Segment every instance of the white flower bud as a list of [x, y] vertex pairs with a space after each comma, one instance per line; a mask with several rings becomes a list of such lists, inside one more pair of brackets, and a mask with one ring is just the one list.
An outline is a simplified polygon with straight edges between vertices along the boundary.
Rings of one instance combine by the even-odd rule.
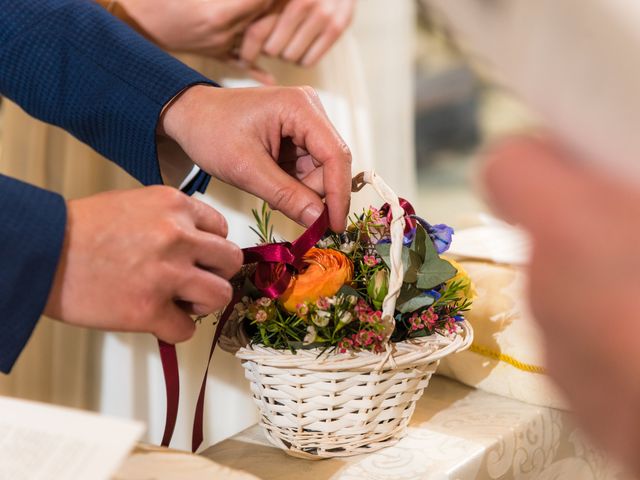
[[316, 341], [317, 335], [316, 329], [312, 326], [308, 326], [307, 329], [307, 334], [303, 340], [303, 344], [305, 345], [309, 345]]

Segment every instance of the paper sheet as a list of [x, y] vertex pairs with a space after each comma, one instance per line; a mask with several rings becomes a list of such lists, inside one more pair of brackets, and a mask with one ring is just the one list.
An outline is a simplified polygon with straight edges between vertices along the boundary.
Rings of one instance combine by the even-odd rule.
[[8, 398], [0, 396], [0, 480], [107, 480], [124, 460], [144, 431], [144, 427], [141, 423], [108, 418], [85, 412]]

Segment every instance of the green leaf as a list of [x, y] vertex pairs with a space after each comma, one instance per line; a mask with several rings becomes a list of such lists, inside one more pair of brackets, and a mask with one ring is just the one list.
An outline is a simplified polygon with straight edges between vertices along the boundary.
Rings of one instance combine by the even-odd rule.
[[408, 284], [406, 283], [402, 285], [401, 290], [396, 303], [398, 305], [402, 304], [418, 296], [422, 295], [423, 291], [419, 289], [413, 284]]
[[343, 285], [337, 293], [337, 295], [340, 295], [349, 296], [353, 295], [360, 299], [364, 299], [364, 296], [359, 292], [352, 287], [348, 285]]
[[433, 304], [435, 300], [434, 298], [428, 295], [422, 294], [424, 295], [417, 296], [401, 304], [396, 306], [396, 309], [402, 313], [407, 313], [422, 309], [429, 306]]
[[[422, 264], [422, 260], [416, 252], [406, 247], [402, 247], [402, 259], [404, 271], [404, 276], [403, 283], [416, 283], [418, 276], [418, 272]], [[390, 254], [391, 244], [387, 243], [377, 244], [375, 248], [378, 253], [388, 267], [391, 268]]]
[[449, 262], [439, 257], [436, 249], [432, 242], [425, 243], [426, 249], [425, 261], [417, 273], [417, 288], [424, 290], [431, 289], [443, 283], [452, 278], [456, 275], [457, 271]]
[[422, 262], [424, 262], [426, 255], [428, 246], [426, 242], [432, 243], [432, 241], [423, 227], [418, 223], [416, 227], [416, 233], [410, 249], [418, 254]]

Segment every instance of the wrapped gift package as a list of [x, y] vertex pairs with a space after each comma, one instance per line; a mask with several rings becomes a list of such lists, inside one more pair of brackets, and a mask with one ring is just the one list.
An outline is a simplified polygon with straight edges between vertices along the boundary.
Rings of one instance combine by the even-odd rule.
[[[507, 228], [482, 227], [468, 233], [461, 231], [453, 246], [459, 239], [460, 247], [454, 252], [473, 254], [475, 259], [459, 255], [455, 258], [467, 272], [474, 283], [477, 294], [472, 309], [466, 316], [476, 331], [474, 341], [470, 349], [447, 358], [441, 362], [438, 373], [483, 390], [533, 404], [556, 408], [566, 408], [566, 403], [545, 373], [543, 343], [540, 332], [528, 309], [526, 294], [526, 271], [517, 263], [523, 263], [526, 256], [523, 248], [514, 252], [515, 237]], [[485, 247], [490, 244], [493, 251]]]

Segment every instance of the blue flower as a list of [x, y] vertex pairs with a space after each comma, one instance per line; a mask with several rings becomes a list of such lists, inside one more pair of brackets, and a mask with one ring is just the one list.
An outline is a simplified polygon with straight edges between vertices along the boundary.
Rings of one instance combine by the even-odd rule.
[[454, 233], [454, 229], [444, 224], [431, 225], [425, 220], [415, 215], [414, 217], [426, 231], [433, 242], [439, 255], [448, 250], [452, 241], [452, 237]]
[[409, 231], [405, 233], [403, 240], [403, 245], [407, 247], [411, 245], [415, 237], [417, 228], [413, 226]]
[[441, 298], [442, 294], [435, 290], [427, 290], [429, 291], [424, 291], [424, 294], [431, 297], [436, 301], [437, 301]]

